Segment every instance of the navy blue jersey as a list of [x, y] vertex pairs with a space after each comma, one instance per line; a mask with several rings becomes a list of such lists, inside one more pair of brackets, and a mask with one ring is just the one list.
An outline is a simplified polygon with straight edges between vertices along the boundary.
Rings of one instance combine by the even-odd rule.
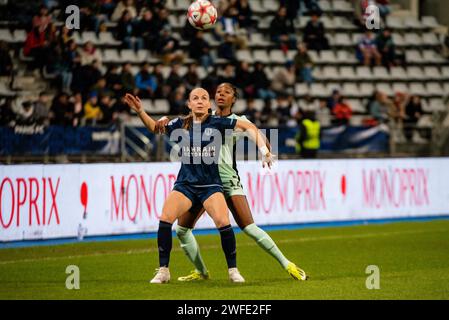
[[188, 131], [182, 128], [184, 120], [177, 118], [171, 121], [166, 128], [166, 132], [171, 141], [176, 142], [180, 149], [178, 154], [182, 164], [175, 184], [188, 184], [194, 186], [204, 187], [218, 185], [222, 185], [219, 173], [218, 167], [220, 151], [222, 145], [225, 141], [226, 136], [230, 136], [238, 120], [226, 118], [211, 115], [203, 123], [193, 123], [191, 128]]

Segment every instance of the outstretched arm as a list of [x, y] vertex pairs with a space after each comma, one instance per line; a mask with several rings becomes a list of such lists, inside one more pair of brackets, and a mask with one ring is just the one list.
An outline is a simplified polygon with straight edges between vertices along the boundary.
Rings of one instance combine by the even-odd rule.
[[263, 156], [263, 166], [265, 166], [265, 163], [271, 168], [274, 159], [274, 155], [272, 155], [270, 151], [270, 147], [267, 139], [261, 132], [253, 123], [246, 121], [241, 120], [237, 120], [236, 124], [235, 129], [239, 129], [247, 132], [251, 140], [257, 145]]
[[139, 97], [131, 95], [132, 94], [127, 93], [125, 96], [125, 101], [131, 109], [135, 111], [149, 131], [154, 132], [155, 132], [155, 130], [156, 122], [145, 112], [141, 101]]

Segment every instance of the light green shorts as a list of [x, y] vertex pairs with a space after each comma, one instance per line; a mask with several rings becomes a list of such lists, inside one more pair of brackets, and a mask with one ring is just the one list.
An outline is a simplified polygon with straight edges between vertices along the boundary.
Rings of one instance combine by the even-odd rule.
[[239, 195], [245, 195], [244, 190], [243, 192], [243, 187], [239, 179], [230, 179], [232, 180], [223, 181], [223, 188], [224, 194], [226, 199], [232, 196]]

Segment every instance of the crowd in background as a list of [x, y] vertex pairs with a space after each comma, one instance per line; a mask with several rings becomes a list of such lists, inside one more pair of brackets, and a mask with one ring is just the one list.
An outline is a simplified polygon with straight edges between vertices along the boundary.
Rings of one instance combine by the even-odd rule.
[[[188, 113], [184, 102], [190, 89], [201, 85], [213, 96], [216, 86], [222, 82], [231, 82], [239, 88], [239, 97], [247, 101], [246, 114], [259, 125], [295, 125], [302, 116], [304, 110], [310, 110], [310, 104], [316, 104], [317, 119], [329, 124], [348, 124], [352, 115], [351, 106], [336, 88], [329, 98], [318, 102], [306, 96], [298, 103], [294, 97], [294, 87], [297, 82], [314, 83], [313, 72], [314, 64], [307, 50], [325, 50], [330, 48], [324, 25], [320, 19], [322, 11], [317, 0], [280, 1], [281, 6], [271, 21], [269, 31], [270, 40], [282, 51], [297, 50], [294, 58], [283, 66], [276, 68], [270, 81], [263, 63], [256, 61], [252, 67], [246, 62], [237, 60], [236, 51], [247, 48], [253, 31], [257, 30], [258, 21], [252, 13], [250, 1], [222, 0], [218, 2], [219, 20], [210, 35], [220, 44], [215, 54], [203, 32], [194, 29], [187, 22], [181, 33], [182, 39], [192, 42], [187, 52], [180, 49], [180, 39], [174, 36], [169, 21], [169, 12], [163, 0], [121, 0], [81, 1], [81, 31], [93, 31], [99, 34], [107, 31], [107, 21], [117, 22], [114, 35], [124, 49], [147, 49], [162, 62], [154, 66], [142, 62], [137, 73], [133, 75], [133, 65], [129, 63], [105, 65], [99, 50], [91, 41], [79, 46], [74, 39], [72, 31], [63, 26], [56, 28], [53, 22], [60, 17], [54, 17], [53, 6], [63, 7], [70, 4], [64, 0], [44, 2], [32, 16], [29, 10], [17, 11], [16, 20], [24, 23], [29, 30], [23, 49], [23, 56], [34, 58], [28, 65], [29, 69], [56, 76], [55, 84], [59, 91], [50, 102], [48, 93], [42, 92], [37, 101], [25, 101], [16, 115], [9, 107], [11, 101], [5, 101], [0, 122], [4, 124], [13, 118], [19, 123], [37, 123], [75, 126], [89, 124], [111, 124], [128, 111], [122, 100], [124, 93], [131, 92], [145, 99], [168, 99], [171, 115]], [[423, 112], [418, 97], [409, 97], [404, 93], [398, 93], [393, 100], [381, 92], [375, 92], [367, 105], [372, 120], [371, 124], [386, 122], [388, 118], [400, 122], [416, 122]], [[390, 29], [384, 29], [376, 34], [367, 30], [355, 49], [360, 63], [368, 66], [381, 65], [388, 67], [404, 63], [403, 57], [397, 53]], [[0, 71], [2, 75], [10, 73], [13, 66], [6, 44], [0, 43]], [[301, 39], [296, 36], [294, 20], [301, 17], [305, 9], [311, 17], [302, 33]], [[383, 19], [389, 14], [388, 0], [377, 0]], [[184, 75], [179, 72], [187, 57], [194, 60]], [[256, 98], [266, 101], [262, 111], [258, 111], [254, 106]], [[217, 58], [225, 59], [229, 62], [219, 69], [214, 65]], [[363, 27], [365, 15], [354, 16], [355, 23]], [[361, 0], [358, 5], [361, 13], [371, 1]], [[198, 72], [200, 65], [208, 73], [202, 80]], [[170, 66], [169, 75], [164, 77], [163, 66]], [[14, 4], [20, 8], [21, 0]]]

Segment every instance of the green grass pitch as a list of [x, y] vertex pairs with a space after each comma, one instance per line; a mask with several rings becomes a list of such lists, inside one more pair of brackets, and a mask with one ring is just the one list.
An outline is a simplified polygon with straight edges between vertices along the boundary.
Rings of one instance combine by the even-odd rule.
[[[218, 235], [197, 236], [204, 259], [211, 273], [211, 280], [193, 283], [178, 283], [177, 277], [188, 273], [192, 267], [180, 249], [178, 240], [174, 239], [174, 248], [171, 258], [171, 282], [166, 285], [150, 285], [149, 282], [157, 265], [156, 239], [84, 243], [53, 246], [0, 250], [0, 299], [284, 299], [449, 299], [449, 220], [367, 225], [363, 226], [279, 231], [268, 232], [288, 258], [297, 263], [312, 277], [306, 282], [295, 282], [278, 264], [248, 237], [241, 233], [237, 234], [238, 266], [247, 283], [234, 285], [227, 280], [227, 271]], [[80, 290], [67, 290], [65, 284], [67, 275], [65, 271], [68, 265], [77, 265], [80, 269]], [[368, 290], [365, 283], [368, 276], [365, 272], [368, 265], [377, 265], [380, 270], [380, 289]]]

